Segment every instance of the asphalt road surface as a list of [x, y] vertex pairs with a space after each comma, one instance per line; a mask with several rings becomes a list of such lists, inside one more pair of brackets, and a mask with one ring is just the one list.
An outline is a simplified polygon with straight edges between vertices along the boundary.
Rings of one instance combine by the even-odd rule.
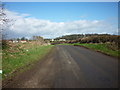
[[104, 54], [89, 50], [82, 47], [73, 46], [67, 45], [58, 45], [54, 47], [54, 49], [42, 60], [41, 60], [34, 65], [34, 67], [27, 71], [17, 76], [9, 83], [5, 86], [3, 87], [12, 88], [117, 88], [118, 86], [118, 60], [109, 56], [104, 55]]

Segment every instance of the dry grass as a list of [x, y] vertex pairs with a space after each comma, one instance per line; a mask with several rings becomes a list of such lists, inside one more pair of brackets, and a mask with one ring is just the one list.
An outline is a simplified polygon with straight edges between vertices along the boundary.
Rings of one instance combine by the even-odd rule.
[[43, 57], [44, 55], [48, 53], [52, 46], [50, 45], [44, 46], [46, 45], [37, 45], [34, 43], [10, 43], [8, 44], [9, 46], [10, 47], [2, 50], [3, 61], [2, 59], [3, 63], [2, 61], [3, 73], [3, 78], [7, 77], [7, 76], [12, 74], [13, 72], [19, 68], [24, 66], [28, 64], [36, 61]]

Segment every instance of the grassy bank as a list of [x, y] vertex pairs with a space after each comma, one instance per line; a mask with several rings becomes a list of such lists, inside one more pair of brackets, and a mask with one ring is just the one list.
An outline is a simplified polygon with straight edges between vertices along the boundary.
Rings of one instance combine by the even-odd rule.
[[8, 50], [3, 50], [2, 54], [3, 52], [2, 68], [3, 66], [2, 70], [3, 68], [3, 75], [2, 73], [3, 78], [8, 77], [6, 76], [11, 76], [15, 71], [21, 67], [22, 67], [30, 63], [32, 63], [38, 60], [39, 60], [48, 53], [53, 46], [53, 45], [44, 46], [32, 45], [30, 47], [30, 44], [26, 44], [26, 46], [25, 44], [23, 48], [22, 46], [24, 45], [16, 45], [17, 48], [12, 49]]
[[76, 43], [73, 45], [77, 45], [86, 47], [96, 51], [99, 51], [103, 53], [111, 56], [120, 57], [119, 54], [120, 56], [120, 51], [117, 49], [113, 49], [116, 47], [114, 45], [108, 44], [84, 44]]

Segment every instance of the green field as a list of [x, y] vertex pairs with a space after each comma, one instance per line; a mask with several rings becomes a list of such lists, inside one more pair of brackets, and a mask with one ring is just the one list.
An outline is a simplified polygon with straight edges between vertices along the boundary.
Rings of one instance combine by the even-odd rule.
[[102, 52], [103, 53], [111, 56], [120, 57], [119, 54], [120, 56], [120, 51], [117, 49], [113, 49], [116, 47], [111, 45], [112, 44], [84, 44], [76, 43], [73, 45], [83, 46], [89, 48], [93, 50]]
[[[18, 52], [12, 52], [11, 50], [11, 53], [6, 50], [3, 50], [2, 54], [3, 52], [2, 67], [3, 71], [2, 75], [4, 79], [5, 78], [8, 77], [12, 75], [13, 77], [13, 72], [14, 72], [21, 67], [22, 67], [28, 64], [33, 63], [34, 63], [34, 62], [39, 60], [43, 57], [50, 51], [53, 46], [54, 45], [40, 46], [35, 45], [33, 46], [29, 47], [31, 48], [23, 49], [24, 48], [20, 49], [20, 47], [19, 50]], [[20, 46], [19, 44], [18, 46], [19, 48]], [[17, 51], [16, 49], [15, 51]]]

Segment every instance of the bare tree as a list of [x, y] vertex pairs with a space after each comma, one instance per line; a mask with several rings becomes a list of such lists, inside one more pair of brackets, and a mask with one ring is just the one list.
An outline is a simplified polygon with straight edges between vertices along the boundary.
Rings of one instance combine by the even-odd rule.
[[6, 47], [7, 43], [5, 39], [6, 39], [6, 34], [5, 31], [6, 33], [6, 28], [8, 28], [11, 21], [10, 18], [9, 20], [5, 12], [4, 4], [1, 2], [0, 3], [0, 44], [3, 44], [0, 46], [5, 47]]
[[33, 36], [33, 40], [37, 41], [35, 42], [41, 45], [43, 45], [45, 42], [43, 38], [44, 37], [38, 36]]
[[5, 39], [5, 34], [2, 33], [6, 30], [5, 29], [6, 25], [8, 21], [7, 17], [4, 11], [4, 5], [1, 1], [0, 3], [0, 37], [2, 40]]
[[5, 11], [5, 3], [4, 5], [1, 1], [0, 4], [0, 33], [1, 39], [5, 39], [6, 35], [6, 33], [5, 33], [8, 28], [13, 25], [15, 20], [9, 18]]

